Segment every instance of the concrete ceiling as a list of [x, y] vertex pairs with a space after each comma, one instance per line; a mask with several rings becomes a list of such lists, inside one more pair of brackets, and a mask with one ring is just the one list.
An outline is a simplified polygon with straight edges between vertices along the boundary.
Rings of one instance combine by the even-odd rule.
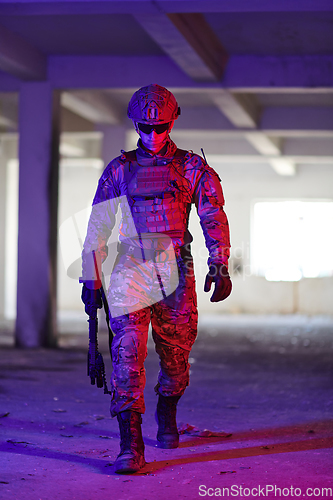
[[86, 15], [78, 14], [76, 15], [39, 15], [35, 16], [13, 15], [2, 15], [0, 24], [23, 38], [45, 55], [119, 55], [123, 56], [134, 55], [162, 55], [163, 51], [149, 36], [131, 14]]
[[[163, 49], [151, 39], [134, 15], [121, 13], [84, 15], [78, 13], [74, 15], [57, 14], [51, 15], [1, 15], [1, 25], [19, 35], [46, 55], [64, 54], [91, 55], [158, 55], [163, 54]], [[205, 13], [204, 18], [229, 54], [292, 55], [317, 55], [333, 54], [333, 12], [295, 12], [263, 12], [225, 12]]]
[[48, 80], [53, 87], [62, 90], [65, 132], [88, 132], [102, 124], [113, 126], [126, 124], [126, 107], [131, 94], [139, 87], [154, 81], [170, 88], [175, 93], [183, 113], [174, 128], [173, 138], [180, 144], [198, 150], [198, 139], [214, 162], [266, 162], [279, 174], [294, 175], [299, 164], [333, 163], [333, 5], [331, 0], [259, 0], [252, 2], [245, 0], [96, 0], [92, 1], [70, 0], [0, 0], [0, 126], [3, 131], [14, 131], [17, 127], [17, 94], [24, 82]]

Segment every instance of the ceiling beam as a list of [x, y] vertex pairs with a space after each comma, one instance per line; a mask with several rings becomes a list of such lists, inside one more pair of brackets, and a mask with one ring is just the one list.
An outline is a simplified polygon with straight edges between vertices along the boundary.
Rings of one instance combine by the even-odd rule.
[[169, 13], [167, 16], [196, 53], [211, 72], [213, 81], [217, 81], [221, 80], [225, 68], [228, 60], [228, 55], [217, 36], [208, 23], [202, 13]]
[[247, 0], [233, 0], [231, 3], [230, 0], [156, 0], [156, 4], [166, 12], [253, 12], [262, 12], [307, 11], [313, 11], [332, 10], [332, 4], [330, 0], [281, 0], [278, 2], [267, 2], [267, 0], [256, 0], [254, 3]]
[[272, 155], [277, 155], [277, 158], [268, 158], [268, 160], [273, 169], [280, 175], [295, 175], [296, 169], [294, 162], [285, 158], [280, 156], [282, 152], [282, 138], [276, 137], [270, 137], [263, 133], [259, 132], [257, 133], [246, 133], [245, 137], [250, 143], [258, 152], [264, 156], [268, 157]]
[[12, 129], [16, 129], [18, 124], [18, 102], [17, 95], [12, 93], [0, 93], [0, 126], [5, 127]]
[[91, 1], [81, 0], [3, 0], [0, 4], [0, 13], [21, 15], [64, 14], [104, 14], [138, 12], [151, 12], [157, 9], [166, 12], [269, 12], [308, 11], [328, 11], [332, 9], [332, 5], [331, 0], [279, 0], [279, 2], [267, 2], [267, 0], [257, 0], [253, 3], [246, 0], [205, 0], [109, 0], [97, 0]]
[[[245, 130], [227, 130], [205, 129], [185, 129], [177, 128], [178, 124], [176, 124], [172, 132], [173, 136], [184, 138], [190, 137], [188, 138], [198, 139], [202, 138], [216, 140], [240, 139], [249, 131]], [[272, 138], [278, 139], [281, 138], [308, 138], [319, 139], [326, 138], [333, 139], [333, 130], [320, 131], [314, 130], [282, 130], [274, 131], [270, 130], [258, 131], [258, 134], [264, 133]]]
[[325, 87], [333, 87], [333, 55], [276, 56], [234, 55], [229, 57], [229, 62], [224, 75], [223, 84], [226, 88], [237, 89], [237, 87], [248, 88], [255, 87], [278, 88], [285, 87], [289, 88], [298, 87], [303, 87], [303, 91], [308, 88]]
[[117, 124], [121, 121], [120, 113], [112, 104], [110, 99], [102, 92], [98, 92], [79, 90], [80, 91], [63, 92], [61, 96], [61, 105], [65, 108], [82, 117], [94, 123]]
[[254, 134], [261, 133], [271, 137], [303, 137], [309, 136], [324, 137], [330, 137], [333, 130], [333, 107], [329, 106], [325, 107], [304, 107], [300, 106], [288, 107], [266, 107], [262, 109], [257, 129], [249, 129], [249, 127], [239, 127], [238, 130], [228, 121], [219, 119], [220, 115], [217, 111], [215, 107], [198, 107], [183, 108], [181, 117], [176, 121], [174, 130], [192, 130], [193, 134], [197, 128], [208, 133], [235, 134], [233, 135], [248, 133]]
[[258, 132], [245, 133], [244, 136], [250, 143], [260, 154], [265, 155], [280, 155], [282, 151], [282, 139], [278, 137], [270, 137], [263, 133], [258, 131]]
[[295, 162], [291, 159], [289, 159], [282, 157], [278, 158], [271, 158], [269, 159], [269, 163], [276, 173], [283, 176], [292, 176], [296, 174], [296, 167]]
[[3, 114], [2, 110], [0, 110], [0, 127], [3, 127], [12, 129], [16, 129], [17, 127], [17, 122], [12, 121], [11, 119], [7, 117]]
[[240, 94], [234, 95], [230, 92], [222, 89], [220, 92], [213, 96], [213, 102], [224, 115], [228, 118], [231, 123], [237, 127], [246, 128], [256, 128], [259, 116], [259, 108], [255, 100], [255, 96], [248, 94]]
[[22, 38], [9, 30], [3, 26], [0, 26], [0, 69], [5, 72], [13, 76], [23, 80], [42, 80], [46, 79], [47, 69], [47, 61], [45, 56]]
[[6, 73], [0, 69], [0, 92], [18, 92], [20, 89], [21, 84], [21, 80], [13, 76], [8, 73]]
[[221, 163], [222, 164], [230, 164], [234, 163], [249, 164], [269, 164], [270, 162], [283, 160], [285, 162], [289, 162], [296, 165], [299, 164], [324, 165], [333, 165], [333, 156], [327, 156], [299, 155], [290, 155], [276, 158], [272, 156], [273, 157], [268, 157], [260, 155], [239, 155], [209, 154], [209, 152], [206, 156], [209, 164], [213, 165]]
[[135, 14], [134, 17], [150, 36], [173, 61], [188, 75], [196, 81], [219, 81], [222, 77], [228, 58], [227, 54], [216, 35], [205, 19], [204, 15], [200, 13], [176, 14], [169, 14], [166, 16], [162, 14]]
[[[167, 56], [130, 56], [126, 57], [116, 56], [48, 56], [49, 79], [55, 88], [139, 88], [147, 82], [154, 82], [157, 78], [161, 85], [168, 87], [193, 89], [198, 88], [221, 88], [220, 84], [215, 82], [203, 83], [196, 82], [186, 74]], [[268, 88], [289, 90], [295, 88], [309, 89], [318, 88], [333, 88], [333, 56], [286, 56], [282, 57], [250, 56], [245, 55], [237, 56], [232, 55], [229, 59], [223, 78], [223, 84], [224, 88], [234, 91], [246, 88], [251, 89]]]

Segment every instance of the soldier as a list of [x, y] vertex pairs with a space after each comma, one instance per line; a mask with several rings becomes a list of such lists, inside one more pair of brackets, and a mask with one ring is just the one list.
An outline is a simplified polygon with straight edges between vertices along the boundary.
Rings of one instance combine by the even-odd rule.
[[129, 102], [128, 115], [140, 137], [136, 150], [123, 153], [108, 164], [100, 179], [94, 201], [83, 252], [83, 274], [86, 278], [81, 298], [89, 310], [89, 304], [102, 304], [95, 289], [101, 285], [87, 277], [88, 257], [93, 249], [99, 263], [107, 258], [107, 243], [115, 223], [115, 215], [120, 204], [122, 211], [122, 219], [119, 230], [118, 252], [107, 293], [113, 333], [112, 352], [113, 372], [112, 377], [111, 416], [117, 416], [121, 435], [120, 452], [115, 463], [115, 471], [119, 473], [136, 472], [145, 465], [143, 440], [141, 430], [141, 416], [145, 411], [143, 392], [145, 384], [144, 360], [147, 354], [148, 327], [151, 322], [156, 351], [160, 359], [160, 372], [155, 390], [158, 396], [156, 416], [158, 426], [157, 439], [161, 448], [177, 448], [180, 441], [176, 421], [176, 406], [189, 382], [189, 355], [197, 334], [197, 308], [193, 262], [190, 250], [191, 236], [187, 227], [191, 204], [195, 204], [209, 253], [208, 268], [204, 289], [207, 293], [214, 281], [215, 287], [211, 302], [222, 301], [230, 295], [232, 286], [228, 272], [229, 244], [228, 221], [223, 208], [224, 200], [218, 175], [201, 157], [191, 152], [178, 149], [169, 135], [174, 123], [181, 113], [173, 93], [156, 84], [151, 84], [136, 91]]

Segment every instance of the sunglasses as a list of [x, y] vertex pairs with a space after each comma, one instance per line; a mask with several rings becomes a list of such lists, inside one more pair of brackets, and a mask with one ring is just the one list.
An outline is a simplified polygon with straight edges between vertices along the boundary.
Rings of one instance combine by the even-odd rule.
[[138, 125], [139, 130], [145, 134], [149, 135], [153, 130], [158, 134], [162, 134], [163, 132], [167, 131], [170, 125], [170, 123], [160, 124], [153, 125], [142, 123], [139, 122]]

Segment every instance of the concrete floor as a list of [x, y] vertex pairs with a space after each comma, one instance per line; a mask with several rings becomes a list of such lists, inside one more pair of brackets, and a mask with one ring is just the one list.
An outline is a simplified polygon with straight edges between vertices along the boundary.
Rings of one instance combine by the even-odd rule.
[[[233, 433], [230, 437], [200, 437], [195, 433], [182, 435], [180, 448], [176, 450], [162, 450], [156, 447], [156, 425], [154, 419], [156, 400], [153, 389], [159, 364], [150, 339], [147, 363], [146, 411], [143, 427], [147, 465], [139, 474], [122, 476], [114, 474], [112, 465], [119, 450], [117, 420], [109, 418], [107, 397], [102, 390], [90, 385], [86, 372], [86, 335], [79, 334], [83, 327], [74, 329], [69, 326], [61, 336], [59, 350], [14, 350], [9, 332], [3, 328], [0, 373], [0, 433], [0, 499], [50, 500], [57, 499], [99, 500], [190, 499], [220, 496], [239, 497], [256, 498], [260, 497], [283, 498], [307, 497], [326, 498], [333, 489], [333, 389], [332, 378], [333, 318], [239, 316], [202, 318], [198, 339], [192, 352], [191, 383], [179, 405], [178, 418], [179, 425], [192, 425], [203, 431]], [[108, 379], [111, 371], [105, 332], [101, 337], [101, 346], [107, 366]]]

